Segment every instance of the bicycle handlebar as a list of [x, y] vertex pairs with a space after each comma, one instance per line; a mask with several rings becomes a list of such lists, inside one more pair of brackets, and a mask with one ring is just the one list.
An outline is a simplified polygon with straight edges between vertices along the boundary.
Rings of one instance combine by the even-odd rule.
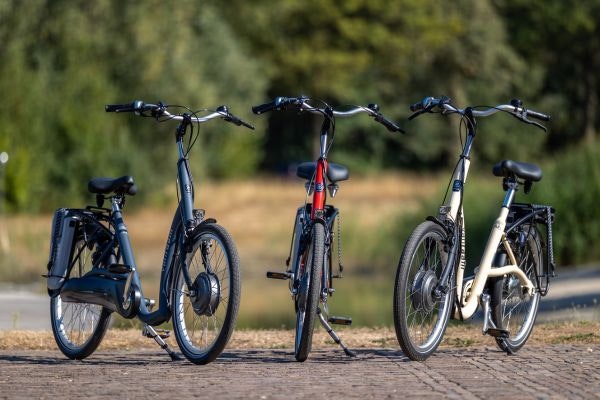
[[379, 108], [377, 104], [370, 104], [367, 106], [355, 106], [349, 110], [341, 111], [330, 108], [326, 109], [315, 107], [309, 104], [310, 99], [307, 97], [276, 97], [273, 101], [252, 107], [252, 111], [257, 115], [274, 110], [282, 110], [289, 105], [295, 105], [302, 111], [306, 111], [312, 113], [325, 115], [329, 112], [335, 117], [349, 117], [363, 112], [368, 114], [385, 127], [392, 132], [398, 132], [405, 133], [403, 129], [396, 123], [388, 119], [379, 112]]
[[[543, 121], [548, 121], [552, 118], [549, 115], [522, 107], [522, 101], [516, 99], [512, 99], [509, 104], [502, 104], [482, 110], [478, 110], [473, 108], [468, 108], [474, 117], [487, 117], [501, 111], [509, 113], [523, 122], [537, 126], [541, 129], [546, 130], [544, 126], [528, 119], [529, 117]], [[408, 119], [412, 119], [422, 114], [434, 112], [433, 110], [438, 108], [442, 114], [457, 113], [465, 116], [466, 109], [461, 109], [454, 106], [450, 103], [450, 98], [443, 96], [438, 98], [430, 97], [426, 97], [421, 101], [413, 104], [409, 106], [410, 110], [414, 112]]]
[[189, 118], [191, 122], [198, 123], [202, 123], [219, 117], [228, 122], [254, 130], [254, 126], [244, 121], [240, 118], [231, 113], [226, 105], [220, 106], [213, 112], [205, 116], [200, 117], [196, 116], [172, 114], [167, 111], [168, 105], [162, 103], [156, 104], [146, 103], [140, 100], [136, 100], [128, 104], [109, 104], [105, 106], [105, 112], [133, 112], [137, 115], [142, 116], [148, 116], [143, 113], [150, 112], [150, 116], [157, 119], [164, 118], [171, 120], [181, 121], [185, 118]]

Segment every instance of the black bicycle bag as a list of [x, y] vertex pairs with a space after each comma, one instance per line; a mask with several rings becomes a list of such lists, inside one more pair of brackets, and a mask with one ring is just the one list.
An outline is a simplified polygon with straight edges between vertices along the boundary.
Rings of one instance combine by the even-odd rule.
[[52, 227], [49, 258], [47, 267], [48, 271], [47, 280], [47, 286], [49, 294], [55, 293], [63, 286], [67, 274], [72, 252], [75, 233], [77, 227], [77, 223], [80, 218], [77, 214], [66, 208], [62, 208], [55, 211], [52, 223]]

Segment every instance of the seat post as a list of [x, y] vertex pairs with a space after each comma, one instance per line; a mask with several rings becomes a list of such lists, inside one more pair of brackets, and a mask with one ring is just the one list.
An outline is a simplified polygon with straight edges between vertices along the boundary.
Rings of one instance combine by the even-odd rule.
[[516, 178], [512, 177], [513, 178], [504, 178], [503, 185], [506, 191], [506, 194], [502, 204], [502, 208], [503, 207], [509, 208], [513, 201], [517, 190], [518, 190], [518, 182]]

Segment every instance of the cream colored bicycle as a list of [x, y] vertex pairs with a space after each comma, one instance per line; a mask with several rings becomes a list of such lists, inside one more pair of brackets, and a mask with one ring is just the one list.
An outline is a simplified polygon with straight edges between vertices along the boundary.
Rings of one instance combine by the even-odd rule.
[[394, 318], [397, 337], [404, 353], [412, 360], [424, 360], [434, 352], [441, 342], [450, 317], [461, 320], [471, 318], [481, 304], [483, 311], [483, 333], [494, 336], [500, 349], [512, 354], [524, 345], [531, 333], [536, 317], [540, 296], [547, 294], [550, 276], [554, 276], [554, 264], [552, 248], [552, 225], [555, 210], [549, 206], [513, 202], [517, 190], [522, 187], [525, 194], [530, 191], [533, 183], [542, 180], [542, 170], [533, 164], [504, 160], [494, 166], [493, 174], [503, 178], [503, 188], [506, 192], [498, 217], [494, 223], [479, 266], [475, 270], [475, 276], [465, 278], [465, 226], [463, 212], [463, 191], [470, 164], [470, 154], [477, 131], [476, 118], [489, 116], [498, 112], [509, 113], [523, 122], [546, 129], [529, 118], [549, 121], [549, 116], [524, 108], [519, 100], [492, 107], [470, 107], [460, 109], [452, 105], [447, 97], [436, 98], [428, 97], [410, 107], [415, 112], [410, 119], [425, 113], [458, 114], [466, 131], [463, 149], [453, 174], [450, 196], [446, 196], [437, 216], [429, 217], [412, 232], [404, 247], [396, 274], [394, 298]]

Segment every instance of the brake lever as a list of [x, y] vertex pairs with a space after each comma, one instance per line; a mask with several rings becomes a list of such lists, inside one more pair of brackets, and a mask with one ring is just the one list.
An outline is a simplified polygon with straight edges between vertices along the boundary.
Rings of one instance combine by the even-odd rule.
[[427, 112], [428, 111], [422, 110], [420, 110], [412, 114], [408, 117], [408, 120], [411, 120]]
[[523, 121], [527, 123], [535, 126], [541, 129], [545, 132], [547, 132], [547, 128], [541, 124], [537, 122], [529, 120], [530, 119], [524, 118], [523, 117]]
[[524, 115], [517, 115], [513, 114], [515, 117], [525, 123], [536, 126], [537, 127], [545, 132], [547, 132], [547, 128], [541, 124], [537, 122], [533, 121], [529, 119]]

